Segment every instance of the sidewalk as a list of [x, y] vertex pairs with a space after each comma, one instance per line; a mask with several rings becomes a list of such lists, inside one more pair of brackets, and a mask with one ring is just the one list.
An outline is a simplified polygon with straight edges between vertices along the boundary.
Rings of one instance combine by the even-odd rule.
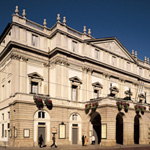
[[87, 150], [87, 149], [91, 150], [106, 149], [106, 150], [109, 149], [107, 150], [112, 149], [125, 149], [123, 148], [127, 149], [134, 148], [139, 148], [144, 149], [142, 148], [147, 148], [147, 150], [150, 150], [150, 145], [122, 145], [110, 146], [112, 147], [108, 146], [92, 145], [85, 146], [77, 145], [58, 145], [58, 147], [57, 148], [53, 147], [54, 148], [49, 147], [45, 147], [41, 148], [37, 147], [23, 147], [19, 148], [15, 147], [16, 148], [10, 147], [0, 147], [0, 150], [54, 150], [52, 149], [59, 150]]

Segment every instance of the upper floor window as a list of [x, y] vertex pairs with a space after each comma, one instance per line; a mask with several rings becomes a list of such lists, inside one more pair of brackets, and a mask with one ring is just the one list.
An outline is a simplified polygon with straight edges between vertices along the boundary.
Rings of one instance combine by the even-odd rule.
[[10, 112], [8, 112], [8, 119], [10, 119]]
[[72, 41], [72, 48], [73, 52], [76, 52], [77, 50], [77, 42], [76, 41]]
[[36, 94], [40, 93], [41, 89], [42, 81], [43, 81], [43, 77], [39, 74], [37, 72], [33, 72], [33, 73], [28, 74], [30, 86], [29, 89], [30, 87], [29, 91], [30, 89], [30, 93], [35, 94]]
[[98, 59], [99, 59], [99, 50], [95, 49], [95, 58]]
[[94, 98], [96, 98], [100, 97], [101, 91], [101, 90], [103, 87], [101, 83], [100, 82], [96, 82], [92, 84], [94, 92]]
[[4, 112], [2, 115], [2, 119], [4, 120]]
[[94, 98], [98, 98], [99, 96], [99, 90], [94, 90]]
[[128, 61], [127, 63], [127, 67], [126, 65], [127, 69], [127, 71], [131, 71], [131, 65]]
[[4, 124], [2, 124], [2, 137], [4, 137]]
[[79, 88], [81, 83], [82, 85], [82, 81], [76, 76], [68, 79], [71, 81], [71, 97], [72, 101], [78, 101], [79, 97]]
[[139, 68], [139, 75], [142, 76], [143, 75], [143, 71], [142, 68]]
[[116, 66], [116, 57], [114, 56], [112, 56], [112, 65], [115, 66]]
[[33, 46], [37, 46], [38, 42], [38, 36], [34, 35], [32, 35], [32, 44]]
[[39, 112], [38, 113], [38, 118], [45, 118], [45, 112], [41, 111]]
[[38, 82], [31, 82], [31, 93], [36, 94], [38, 94]]
[[72, 101], [77, 101], [77, 86], [76, 85], [72, 85]]

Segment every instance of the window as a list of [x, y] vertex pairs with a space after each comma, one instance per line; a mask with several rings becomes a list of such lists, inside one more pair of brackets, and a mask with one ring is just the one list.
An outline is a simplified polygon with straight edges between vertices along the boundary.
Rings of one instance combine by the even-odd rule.
[[98, 98], [99, 96], [99, 90], [94, 90], [94, 98]]
[[72, 48], [73, 52], [76, 52], [77, 50], [77, 42], [73, 41], [72, 42]]
[[7, 130], [5, 130], [5, 137], [7, 137]]
[[131, 66], [129, 62], [127, 62], [127, 71], [131, 71]]
[[139, 68], [139, 75], [142, 76], [143, 75], [143, 71], [142, 68]]
[[33, 46], [37, 46], [38, 40], [38, 36], [34, 35], [32, 35], [32, 44]]
[[8, 130], [10, 127], [10, 123], [8, 123], [7, 126]]
[[8, 119], [10, 119], [10, 112], [8, 112]]
[[8, 96], [12, 95], [11, 94], [11, 81], [8, 81]]
[[36, 82], [31, 82], [31, 93], [33, 94], [37, 94], [38, 92], [38, 83]]
[[79, 116], [77, 114], [73, 114], [72, 116], [72, 120], [77, 120], [77, 116]]
[[112, 65], [115, 66], [116, 64], [116, 57], [114, 56], [112, 56]]
[[28, 129], [24, 129], [24, 138], [29, 138], [30, 136], [30, 130]]
[[4, 120], [4, 112], [2, 115], [2, 119]]
[[2, 124], [2, 137], [4, 137], [4, 124]]
[[77, 101], [77, 86], [76, 85], [72, 85], [72, 101]]
[[2, 98], [4, 101], [5, 97], [5, 85], [2, 85]]
[[98, 59], [99, 59], [99, 50], [95, 49], [95, 58]]
[[38, 118], [45, 118], [45, 112], [40, 111], [39, 113], [38, 111]]

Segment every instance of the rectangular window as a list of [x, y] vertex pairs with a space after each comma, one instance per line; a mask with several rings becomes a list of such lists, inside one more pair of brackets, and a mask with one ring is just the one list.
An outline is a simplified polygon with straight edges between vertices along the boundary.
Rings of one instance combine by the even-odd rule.
[[2, 119], [4, 120], [4, 112], [2, 115]]
[[38, 94], [38, 83], [36, 82], [31, 82], [31, 93], [34, 94]]
[[24, 138], [29, 138], [30, 136], [30, 130], [28, 129], [24, 129]]
[[7, 137], [7, 130], [5, 130], [5, 137]]
[[38, 41], [38, 36], [34, 35], [32, 35], [32, 45], [37, 47]]
[[61, 139], [65, 139], [66, 137], [66, 125], [64, 124], [60, 124], [59, 127], [59, 138]]
[[131, 66], [129, 62], [127, 62], [127, 71], [131, 71]]
[[94, 90], [94, 98], [98, 98], [99, 96], [99, 90]]
[[7, 126], [8, 130], [10, 127], [10, 123], [8, 123]]
[[77, 86], [73, 85], [72, 86], [72, 101], [77, 101]]
[[10, 112], [8, 112], [8, 119], [10, 119]]
[[116, 66], [116, 57], [112, 56], [112, 65], [115, 66]]
[[76, 52], [77, 50], [77, 42], [73, 41], [72, 42], [72, 48], [73, 52]]
[[2, 85], [2, 98], [4, 101], [5, 97], [5, 85]]
[[2, 124], [2, 137], [4, 137], [4, 124]]
[[98, 59], [99, 59], [99, 50], [95, 49], [95, 58]]
[[11, 96], [11, 81], [8, 81], [8, 96]]
[[45, 112], [42, 112], [42, 118], [45, 118]]
[[148, 128], [148, 137], [150, 140], [150, 128]]

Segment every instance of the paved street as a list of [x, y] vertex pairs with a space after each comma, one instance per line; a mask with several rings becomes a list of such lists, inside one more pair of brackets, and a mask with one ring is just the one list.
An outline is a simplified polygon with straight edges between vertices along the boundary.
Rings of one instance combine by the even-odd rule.
[[95, 146], [91, 145], [86, 146], [74, 145], [60, 145], [59, 147], [59, 144], [57, 148], [52, 147], [54, 148], [47, 147], [41, 148], [37, 147], [25, 148], [14, 148], [0, 147], [0, 150], [55, 150], [53, 149], [58, 150], [88, 150], [86, 149], [93, 150], [99, 150], [103, 149], [108, 150], [150, 150], [150, 145], [135, 145], [127, 146], [119, 145], [112, 147], [104, 147], [96, 145]]

